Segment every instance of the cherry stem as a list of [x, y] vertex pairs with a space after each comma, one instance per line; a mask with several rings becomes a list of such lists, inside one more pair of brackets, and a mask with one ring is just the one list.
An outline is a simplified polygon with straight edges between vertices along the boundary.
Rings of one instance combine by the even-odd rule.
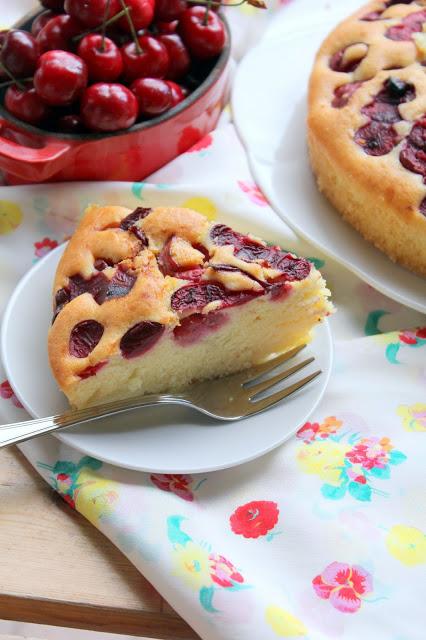
[[114, 23], [118, 20], [124, 16], [129, 13], [130, 9], [127, 7], [121, 11], [107, 20], [101, 25], [90, 30], [73, 37], [71, 42], [77, 42], [82, 39], [89, 34], [94, 33], [101, 31], [108, 26]]
[[21, 90], [25, 90], [25, 85], [19, 80], [13, 76], [13, 75], [4, 64], [0, 61], [0, 69], [3, 70], [6, 75], [10, 78], [11, 82], [11, 84], [16, 84]]
[[207, 26], [208, 22], [208, 18], [209, 12], [211, 8], [211, 0], [207, 0], [205, 14], [202, 22], [203, 26]]
[[103, 19], [102, 28], [102, 39], [100, 47], [100, 51], [103, 52], [105, 51], [105, 46], [106, 28], [106, 22], [107, 22], [110, 9], [111, 0], [107, 0], [105, 12]]
[[[0, 89], [11, 86], [12, 85], [17, 84], [19, 83], [15, 80], [10, 80], [0, 84]], [[33, 80], [32, 76], [27, 78], [24, 78], [18, 86], [20, 86], [20, 88], [25, 89], [25, 87], [22, 83], [29, 82]]]
[[120, 0], [120, 3], [123, 8], [123, 9], [127, 9], [126, 16], [131, 32], [133, 40], [134, 41], [138, 56], [142, 54], [142, 49], [139, 43], [137, 33], [131, 16], [131, 12], [130, 8], [126, 5], [124, 0]]

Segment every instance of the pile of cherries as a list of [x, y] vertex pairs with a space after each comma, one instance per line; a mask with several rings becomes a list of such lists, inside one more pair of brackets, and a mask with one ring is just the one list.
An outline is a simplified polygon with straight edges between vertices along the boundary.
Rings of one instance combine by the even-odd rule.
[[18, 29], [0, 32], [0, 88], [4, 88], [4, 106], [15, 117], [30, 124], [67, 133], [108, 132], [127, 129], [137, 122], [163, 114], [180, 102], [205, 79], [225, 45], [226, 35], [224, 25], [214, 8], [209, 0], [200, 0], [200, 5], [181, 0], [40, 0], [45, 10], [34, 19], [30, 32]]

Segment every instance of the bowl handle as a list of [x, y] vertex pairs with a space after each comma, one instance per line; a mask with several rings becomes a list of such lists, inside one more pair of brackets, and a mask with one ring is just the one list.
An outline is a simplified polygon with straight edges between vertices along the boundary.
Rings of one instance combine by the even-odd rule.
[[0, 121], [0, 169], [7, 173], [15, 175], [26, 182], [34, 183], [47, 180], [53, 175], [59, 171], [67, 164], [68, 160], [67, 156], [72, 147], [65, 142], [58, 140], [47, 140], [45, 145], [39, 148], [35, 148], [23, 145], [8, 139], [1, 135], [2, 129], [5, 123]]

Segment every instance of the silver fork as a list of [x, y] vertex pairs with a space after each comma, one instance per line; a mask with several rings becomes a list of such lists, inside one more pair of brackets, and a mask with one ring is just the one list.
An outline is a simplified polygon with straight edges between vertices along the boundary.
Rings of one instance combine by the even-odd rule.
[[153, 394], [109, 403], [79, 410], [71, 410], [59, 415], [0, 426], [0, 448], [28, 440], [54, 431], [147, 406], [166, 404], [177, 404], [191, 407], [202, 413], [219, 420], [233, 421], [259, 413], [271, 407], [305, 386], [320, 374], [319, 370], [272, 394], [262, 398], [262, 394], [314, 361], [311, 357], [271, 377], [263, 379], [265, 375], [272, 373], [277, 367], [295, 357], [306, 345], [302, 345], [256, 367], [225, 377], [194, 384], [180, 394]]

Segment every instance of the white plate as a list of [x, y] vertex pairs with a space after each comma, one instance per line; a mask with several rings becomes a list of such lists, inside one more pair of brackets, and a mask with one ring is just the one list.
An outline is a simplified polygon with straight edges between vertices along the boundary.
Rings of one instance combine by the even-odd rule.
[[309, 166], [305, 129], [307, 84], [316, 51], [326, 34], [330, 31], [331, 25], [323, 23], [281, 38], [275, 37], [250, 51], [239, 66], [234, 83], [232, 102], [235, 123], [248, 152], [249, 160], [255, 179], [279, 215], [301, 236], [345, 266], [382, 293], [413, 309], [426, 313], [426, 283], [424, 279], [391, 262], [387, 257], [363, 239], [337, 212], [319, 192]]
[[[231, 467], [251, 460], [273, 449], [289, 438], [307, 419], [322, 398], [329, 379], [332, 360], [332, 344], [329, 326], [327, 322], [316, 328], [315, 340], [303, 352], [303, 359], [313, 354], [316, 361], [293, 378], [298, 379], [320, 367], [323, 372], [313, 383], [290, 398], [265, 413], [238, 422], [222, 422], [209, 419], [194, 411], [177, 407], [158, 407], [96, 422], [93, 426], [83, 425], [71, 428], [56, 435], [63, 442], [91, 456], [121, 467], [149, 472], [188, 473], [206, 472]], [[68, 407], [65, 398], [58, 388], [49, 368], [46, 340], [51, 320], [51, 289], [55, 271], [65, 246], [60, 246], [35, 265], [22, 279], [13, 293], [4, 316], [1, 339], [2, 356], [6, 373], [20, 401], [33, 417], [41, 417], [64, 411]], [[263, 227], [264, 238], [276, 241], [280, 239], [275, 223]]]

